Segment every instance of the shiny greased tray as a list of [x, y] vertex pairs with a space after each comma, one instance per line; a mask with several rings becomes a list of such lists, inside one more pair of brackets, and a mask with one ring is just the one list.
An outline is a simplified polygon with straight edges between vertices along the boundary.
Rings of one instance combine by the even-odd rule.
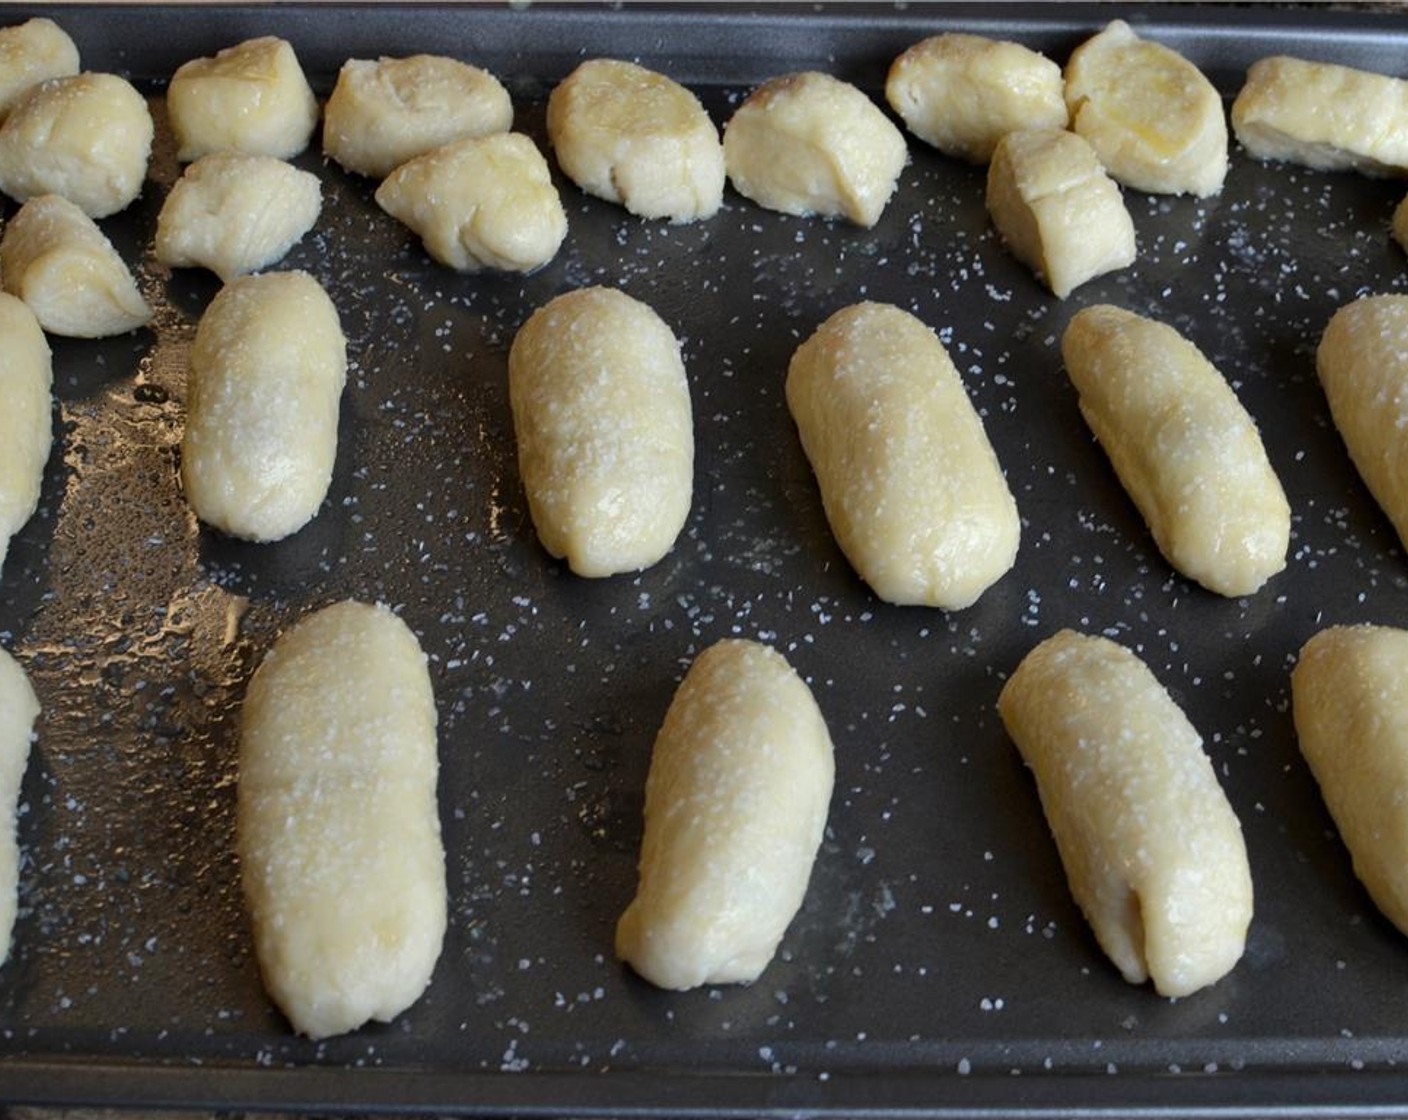
[[[559, 257], [534, 276], [456, 276], [373, 204], [373, 185], [305, 153], [326, 194], [322, 220], [285, 262], [322, 280], [341, 312], [352, 358], [333, 486], [319, 517], [287, 542], [256, 547], [198, 527], [177, 484], [187, 349], [215, 280], [157, 267], [150, 251], [156, 213], [178, 171], [162, 109], [162, 84], [180, 62], [261, 33], [289, 37], [322, 95], [345, 58], [434, 50], [491, 68], [515, 94], [517, 125], [542, 145], [545, 94], [582, 57], [633, 57], [692, 85], [721, 125], [753, 84], [786, 70], [823, 69], [879, 94], [890, 59], [926, 34], [955, 29], [1018, 39], [1059, 60], [1116, 14], [1195, 60], [1230, 98], [1253, 59], [1282, 51], [1401, 73], [1408, 28], [1403, 17], [1223, 6], [548, 7], [479, 6], [66, 7], [46, 10], [76, 37], [87, 68], [122, 71], [151, 94], [159, 137], [147, 189], [131, 210], [104, 222], [158, 312], [150, 330], [100, 343], [55, 339], [56, 439], [39, 513], [14, 542], [0, 587], [0, 640], [26, 664], [45, 708], [23, 793], [21, 903], [13, 957], [0, 973], [0, 1101], [523, 1114], [939, 1115], [1408, 1113], [1408, 945], [1363, 894], [1294, 743], [1287, 678], [1300, 644], [1325, 624], [1363, 621], [1408, 625], [1408, 561], [1340, 445], [1314, 374], [1313, 350], [1332, 311], [1358, 294], [1408, 288], [1408, 264], [1387, 229], [1404, 184], [1233, 159], [1224, 193], [1206, 201], [1126, 193], [1141, 246], [1138, 263], [1056, 300], [1004, 252], [983, 211], [983, 173], [915, 143], [898, 191], [875, 229], [770, 214], [730, 191], [719, 216], [691, 226], [644, 222], [559, 180], [571, 227]], [[307, 611], [348, 595], [391, 603], [422, 638], [437, 694], [451, 923], [432, 986], [397, 1022], [316, 1044], [294, 1037], [261, 990], [232, 853], [236, 713], [249, 674], [276, 636]], [[1246, 834], [1258, 901], [1244, 961], [1215, 988], [1174, 1003], [1119, 979], [1073, 905], [1031, 781], [994, 711], [1001, 683], [1031, 646], [1064, 625], [1111, 636], [1137, 650], [1198, 726]], [[773, 964], [755, 985], [672, 994], [653, 990], [612, 959], [612, 927], [632, 893], [649, 747], [683, 669], [710, 642], [737, 634], [769, 641], [809, 680], [837, 744], [837, 792], [809, 893]], [[790, 353], [830, 312], [864, 297], [905, 306], [939, 330], [989, 430], [1024, 519], [1017, 567], [968, 611], [897, 608], [875, 601], [835, 547], [781, 391]], [[506, 389], [506, 351], [526, 316], [558, 293], [603, 282], [650, 303], [681, 337], [693, 395], [697, 450], [693, 513], [673, 553], [640, 576], [581, 581], [538, 548], [517, 473]], [[1169, 321], [1205, 350], [1258, 421], [1295, 513], [1288, 569], [1253, 598], [1224, 601], [1171, 572], [1079, 416], [1057, 343], [1075, 310], [1108, 301]]]

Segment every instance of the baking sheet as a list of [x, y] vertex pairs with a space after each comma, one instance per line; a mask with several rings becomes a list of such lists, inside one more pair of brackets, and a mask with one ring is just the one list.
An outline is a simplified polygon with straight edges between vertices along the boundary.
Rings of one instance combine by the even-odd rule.
[[[1252, 163], [1235, 150], [1225, 192], [1207, 201], [1126, 194], [1141, 244], [1138, 264], [1056, 301], [1001, 249], [982, 209], [982, 174], [915, 143], [898, 192], [875, 230], [767, 213], [732, 192], [716, 219], [683, 227], [642, 222], [559, 179], [571, 230], [558, 259], [531, 278], [451, 274], [372, 203], [372, 184], [305, 154], [325, 186], [323, 219], [284, 264], [317, 274], [341, 309], [352, 361], [333, 487], [321, 514], [291, 541], [254, 547], [199, 529], [176, 480], [187, 346], [216, 282], [205, 274], [163, 271], [149, 255], [156, 211], [178, 171], [161, 111], [160, 84], [180, 62], [259, 33], [290, 37], [323, 95], [345, 57], [443, 51], [493, 69], [513, 90], [519, 127], [542, 144], [545, 93], [583, 56], [631, 56], [692, 84], [720, 124], [752, 84], [787, 69], [822, 68], [878, 91], [891, 58], [924, 35], [953, 28], [1021, 39], [1058, 59], [1116, 14], [1200, 62], [1230, 97], [1253, 58], [1282, 51], [1399, 72], [1408, 36], [1403, 19], [1312, 10], [910, 5], [893, 8], [451, 7], [11, 7], [3, 22], [50, 13], [77, 39], [87, 68], [124, 71], [153, 95], [160, 137], [147, 191], [132, 209], [104, 223], [158, 310], [153, 329], [102, 344], [55, 339], [56, 439], [39, 514], [13, 543], [0, 587], [0, 640], [26, 664], [46, 709], [22, 798], [21, 910], [12, 959], [0, 973], [0, 1100], [538, 1114], [1113, 1114], [1408, 1114], [1408, 945], [1367, 901], [1295, 748], [1287, 675], [1302, 641], [1331, 622], [1408, 623], [1408, 561], [1344, 454], [1314, 376], [1313, 349], [1333, 309], [1362, 293], [1405, 290], [1405, 257], [1387, 233], [1403, 184]], [[439, 709], [451, 924], [431, 990], [397, 1022], [317, 1044], [292, 1037], [259, 986], [232, 853], [236, 713], [246, 678], [276, 635], [307, 611], [347, 595], [393, 603], [429, 653]], [[1031, 646], [1063, 625], [1110, 635], [1138, 650], [1198, 726], [1245, 830], [1258, 900], [1245, 960], [1215, 988], [1176, 1002], [1125, 984], [1099, 951], [1069, 896], [1032, 784], [993, 710], [1000, 683]], [[837, 795], [807, 900], [773, 965], [752, 987], [655, 992], [612, 960], [612, 926], [632, 893], [648, 748], [680, 675], [700, 648], [733, 634], [770, 641], [809, 679], [837, 743]], [[1018, 566], [971, 609], [953, 614], [877, 603], [835, 548], [780, 391], [790, 353], [826, 316], [861, 297], [899, 303], [939, 329], [989, 430], [1024, 517]], [[673, 554], [639, 577], [577, 580], [536, 546], [517, 475], [505, 386], [507, 349], [521, 321], [555, 294], [591, 283], [614, 284], [655, 307], [682, 339], [694, 400], [697, 453], [693, 514]], [[1254, 598], [1223, 601], [1170, 572], [1081, 420], [1056, 345], [1072, 313], [1108, 301], [1169, 321], [1205, 349], [1259, 422], [1295, 513], [1289, 567]]]

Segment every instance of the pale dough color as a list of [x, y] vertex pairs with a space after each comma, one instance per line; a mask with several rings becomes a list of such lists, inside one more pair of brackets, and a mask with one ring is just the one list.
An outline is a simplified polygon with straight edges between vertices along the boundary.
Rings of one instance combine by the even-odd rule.
[[566, 293], [536, 311], [515, 336], [509, 356], [509, 392], [521, 474], [536, 532], [547, 552], [565, 559], [577, 575], [599, 577], [646, 568], [661, 559], [672, 547], [687, 518], [692, 500], [694, 448], [690, 392], [678, 342], [671, 330], [649, 306], [614, 289], [597, 287]]
[[40, 706], [26, 675], [17, 661], [4, 649], [0, 647], [0, 965], [8, 959], [17, 909], [19, 854], [17, 831], [17, 815], [22, 780], [30, 751], [34, 723], [40, 712]]
[[615, 952], [641, 976], [663, 989], [682, 990], [706, 984], [748, 982], [762, 974], [803, 901], [827, 819], [834, 778], [833, 747], [823, 718], [808, 688], [779, 653], [749, 640], [724, 640], [700, 653], [676, 692], [654, 744], [645, 791], [645, 820], [637, 894], [618, 922]]
[[315, 515], [327, 492], [335, 462], [339, 405], [346, 374], [346, 347], [336, 307], [313, 277], [298, 271], [244, 276], [224, 286], [201, 317], [191, 352], [187, 399], [187, 422], [182, 445], [182, 480], [187, 498], [199, 519], [233, 536], [254, 541], [278, 540], [296, 531]]
[[1230, 112], [1236, 138], [1256, 159], [1288, 161], [1323, 170], [1353, 169], [1374, 176], [1400, 176], [1408, 172], [1408, 81], [1333, 64], [1276, 56], [1254, 62]]
[[277, 37], [261, 37], [221, 50], [213, 57], [193, 59], [179, 67], [169, 83], [166, 100], [171, 126], [178, 144], [178, 159], [185, 163], [214, 152], [227, 151], [289, 159], [306, 149], [318, 118], [318, 103], [290, 43]]
[[1110, 305], [1094, 305], [1073, 316], [1062, 338], [1062, 353], [1070, 378], [1080, 395], [1079, 407], [1167, 560], [1181, 573], [1224, 596], [1249, 595], [1285, 566], [1290, 532], [1290, 508], [1254, 423], [1227, 382], [1194, 345], [1169, 326]]
[[786, 382], [786, 400], [819, 485], [826, 514], [839, 546], [862, 577], [884, 601], [958, 609], [969, 605], [1013, 566], [1021, 533], [1018, 511], [995, 454], [958, 373], [934, 332], [912, 314], [882, 303], [860, 303], [833, 314], [792, 356]]
[[1383, 295], [1363, 297], [1337, 310], [1323, 334], [1316, 355], [1317, 372], [1337, 428], [1362, 479], [1397, 531], [1400, 540], [1408, 547], [1408, 443], [1403, 436], [1408, 427], [1408, 295]]
[[93, 218], [102, 218], [127, 207], [142, 191], [154, 135], [154, 125], [145, 100], [128, 82], [112, 74], [88, 73], [42, 81], [20, 97], [0, 128], [0, 190], [20, 202], [41, 194], [62, 194]]
[[864, 93], [850, 84], [818, 72], [804, 72], [777, 77], [756, 88], [725, 125], [723, 145], [728, 178], [739, 193], [766, 208], [794, 215], [844, 216], [862, 227], [874, 227], [893, 193], [909, 155], [903, 135]]
[[717, 130], [695, 94], [668, 77], [629, 62], [597, 58], [581, 64], [550, 95], [547, 112], [547, 132], [562, 170], [585, 192], [622, 205], [634, 215], [684, 222], [711, 217], [721, 206], [725, 174], [723, 150]]
[[998, 705], [1002, 720], [1031, 770], [1073, 894], [1102, 948], [1129, 983], [1150, 979], [1163, 996], [1185, 996], [1224, 977], [1242, 956], [1253, 909], [1252, 881], [1240, 825], [1222, 790], [1196, 731], [1139, 657], [1112, 641], [1063, 630], [1029, 652], [1001, 692]]
[[207, 267], [223, 281], [275, 264], [315, 225], [321, 211], [321, 188], [318, 176], [271, 157], [220, 153], [204, 156], [189, 165], [173, 187], [158, 216], [155, 243], [155, 258], [170, 267]]
[[554, 258], [567, 233], [567, 218], [545, 159], [529, 137], [516, 133], [500, 133], [455, 142], [408, 161], [392, 172], [374, 193], [378, 206], [422, 237], [427, 252], [436, 260], [458, 271], [472, 272], [487, 269], [530, 272]]
[[1014, 257], [1034, 269], [1058, 298], [1065, 298], [1072, 290], [1091, 279], [1132, 264], [1136, 257], [1135, 230], [1118, 187], [1104, 170], [1088, 141], [1073, 133], [1050, 128], [1009, 133], [999, 141], [990, 164], [986, 188], [986, 206], [999, 233]]
[[52, 355], [41, 327], [28, 307], [16, 297], [0, 292], [0, 400], [5, 404], [0, 410], [0, 573], [3, 567], [10, 540], [37, 509], [44, 470], [52, 445]]
[[1071, 114], [1071, 128], [1090, 142], [1109, 175], [1123, 184], [1145, 192], [1210, 196], [1221, 191], [1228, 165], [1228, 135], [1221, 96], [1201, 71], [1184, 57], [1161, 44], [1139, 38], [1124, 20], [1116, 20], [1072, 52], [1065, 71], [1065, 95]]
[[0, 28], [0, 121], [6, 116], [21, 95], [40, 82], [51, 78], [77, 75], [80, 67], [79, 53], [71, 38], [54, 22], [45, 18], [33, 18], [21, 24]]
[[5, 228], [0, 243], [0, 271], [6, 291], [23, 299], [48, 333], [78, 338], [101, 338], [130, 332], [146, 324], [153, 315], [125, 262], [96, 224], [77, 205], [55, 194], [31, 197]]
[[961, 33], [946, 33], [922, 40], [894, 59], [885, 84], [887, 101], [915, 136], [947, 154], [981, 165], [988, 162], [999, 139], [1008, 132], [1034, 128], [1066, 128], [1068, 120], [1061, 69], [1051, 60], [1017, 43]]
[[424, 655], [412, 631], [387, 608], [345, 600], [304, 618], [274, 644], [250, 683], [241, 714], [236, 833], [242, 880], [264, 986], [296, 1030], [315, 1039], [353, 1030], [369, 1020], [389, 1021], [417, 1000], [430, 982], [447, 923], [446, 875], [436, 797], [438, 767], [435, 702]]
[[323, 152], [349, 171], [379, 179], [407, 161], [453, 141], [507, 131], [512, 126], [513, 108], [508, 91], [492, 74], [456, 59], [424, 54], [401, 58], [382, 57], [378, 61], [351, 59], [344, 64], [324, 111]]

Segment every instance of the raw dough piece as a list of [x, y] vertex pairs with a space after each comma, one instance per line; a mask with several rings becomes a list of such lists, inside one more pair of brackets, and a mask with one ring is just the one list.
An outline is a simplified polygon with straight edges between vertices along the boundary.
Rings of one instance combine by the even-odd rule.
[[0, 28], [0, 120], [4, 119], [20, 96], [38, 83], [51, 78], [71, 76], [79, 73], [80, 61], [77, 49], [71, 38], [54, 22], [45, 18], [33, 18], [21, 24]]
[[1224, 596], [1249, 595], [1285, 566], [1290, 530], [1290, 507], [1252, 420], [1225, 379], [1192, 344], [1171, 327], [1108, 304], [1086, 308], [1072, 318], [1062, 338], [1062, 354], [1071, 379], [1080, 395], [1080, 409], [1167, 560], [1181, 573]]
[[158, 217], [155, 245], [156, 259], [171, 267], [207, 267], [224, 281], [275, 264], [315, 225], [321, 210], [321, 188], [317, 176], [270, 157], [222, 153], [204, 156], [188, 166], [167, 197]]
[[969, 605], [1013, 566], [1020, 536], [1020, 518], [995, 454], [957, 372], [939, 340], [923, 322], [894, 306], [863, 302], [835, 313], [794, 353], [785, 383], [787, 402], [819, 484], [827, 517], [840, 547], [862, 578], [886, 601], [958, 609]]
[[389, 1021], [416, 1001], [428, 985], [443, 942], [447, 918], [446, 874], [436, 799], [437, 772], [436, 709], [425, 657], [411, 629], [385, 608], [345, 600], [305, 618], [276, 642], [250, 683], [241, 718], [236, 832], [243, 884], [264, 985], [296, 1030], [315, 1039], [356, 1029], [369, 1020]]
[[909, 154], [903, 136], [878, 107], [856, 87], [822, 73], [806, 72], [777, 77], [755, 89], [725, 126], [723, 145], [728, 177], [737, 191], [765, 208], [796, 215], [844, 216], [862, 227], [874, 227], [894, 191]]
[[167, 90], [167, 109], [178, 146], [178, 158], [185, 163], [214, 152], [224, 151], [289, 159], [306, 149], [318, 118], [318, 104], [290, 43], [280, 38], [263, 36], [220, 51], [213, 57], [193, 59], [177, 69]]
[[1063, 298], [1086, 281], [1134, 263], [1136, 252], [1134, 227], [1117, 185], [1106, 174], [1088, 141], [1073, 133], [1053, 129], [1011, 132], [999, 141], [990, 164], [986, 190], [986, 206], [1001, 237], [1015, 257], [1035, 270], [1058, 298]]
[[1323, 170], [1353, 169], [1375, 177], [1408, 174], [1408, 81], [1338, 65], [1277, 56], [1254, 62], [1230, 111], [1234, 132], [1248, 153], [1257, 159], [1288, 161]]
[[0, 292], [0, 400], [5, 404], [0, 410], [0, 572], [3, 567], [10, 539], [36, 511], [45, 467], [52, 445], [52, 355], [42, 330], [30, 309], [16, 297]]
[[1066, 128], [1068, 120], [1061, 69], [1050, 59], [1017, 43], [960, 33], [945, 33], [922, 40], [901, 54], [890, 67], [886, 85], [887, 101], [914, 135], [945, 153], [978, 164], [988, 163], [998, 140], [1008, 132], [1034, 128]]
[[826, 822], [834, 777], [833, 747], [823, 718], [808, 688], [780, 654], [763, 644], [746, 640], [724, 640], [700, 653], [676, 692], [654, 744], [645, 793], [644, 828], [637, 895], [617, 923], [616, 954], [647, 980], [664, 989], [683, 990], [705, 984], [749, 982], [761, 975], [801, 905]]
[[199, 519], [233, 536], [255, 541], [276, 541], [296, 531], [316, 514], [330, 484], [336, 453], [339, 401], [345, 383], [346, 350], [337, 310], [316, 280], [302, 271], [251, 275], [236, 279], [222, 289], [202, 315], [191, 352], [187, 404], [188, 417], [182, 445], [182, 480], [187, 497]]
[[693, 489], [693, 433], [690, 394], [678, 341], [663, 320], [648, 306], [614, 289], [597, 287], [566, 293], [536, 311], [518, 332], [509, 355], [509, 393], [518, 448], [518, 462], [535, 528], [546, 551], [563, 558], [579, 576], [598, 577], [647, 568], [668, 553], [688, 517]]
[[529, 272], [552, 260], [566, 236], [567, 220], [547, 163], [530, 138], [514, 132], [458, 141], [411, 160], [394, 170], [376, 191], [375, 198], [380, 207], [422, 237], [427, 252], [438, 261], [458, 271], [472, 272], [488, 269]]
[[562, 170], [587, 193], [622, 205], [634, 215], [685, 222], [711, 217], [721, 206], [725, 175], [723, 150], [717, 129], [693, 92], [665, 76], [629, 62], [606, 59], [587, 60], [554, 89], [547, 104], [547, 132]]
[[1163, 996], [1185, 996], [1222, 978], [1242, 956], [1253, 907], [1252, 881], [1239, 823], [1220, 786], [1197, 732], [1139, 657], [1112, 641], [1063, 630], [1029, 652], [1001, 692], [998, 705], [1002, 721], [1032, 771], [1073, 894], [1102, 948], [1129, 983], [1150, 979]]
[[1397, 531], [1401, 542], [1408, 548], [1408, 444], [1403, 437], [1408, 425], [1408, 295], [1365, 296], [1337, 310], [1323, 334], [1316, 355], [1317, 371], [1335, 423], [1360, 476]]
[[1392, 221], [1393, 236], [1404, 250], [1408, 252], [1408, 197], [1405, 197], [1395, 209]]
[[1308, 640], [1291, 675], [1293, 715], [1300, 748], [1318, 783], [1327, 806], [1352, 857], [1355, 872], [1380, 910], [1402, 931], [1408, 934], [1408, 632], [1386, 626], [1332, 626]]
[[1139, 38], [1125, 21], [1116, 19], [1072, 53], [1065, 71], [1065, 97], [1070, 110], [1072, 129], [1089, 141], [1109, 175], [1125, 185], [1146, 192], [1211, 196], [1221, 191], [1228, 165], [1228, 135], [1221, 97], [1208, 79], [1187, 59], [1163, 45]]
[[0, 243], [0, 270], [6, 291], [23, 299], [46, 331], [57, 335], [85, 338], [102, 338], [133, 331], [149, 322], [153, 313], [142, 296], [129, 269], [103, 232], [78, 206], [57, 194], [32, 197], [7, 225]]
[[66, 197], [92, 218], [102, 218], [125, 208], [141, 193], [155, 130], [145, 99], [127, 82], [113, 74], [87, 73], [42, 81], [20, 97], [0, 128], [0, 191], [21, 202], [38, 195], [57, 194]]
[[18, 805], [22, 780], [30, 751], [34, 723], [40, 712], [40, 706], [26, 675], [17, 661], [0, 647], [0, 966], [8, 959], [17, 909], [19, 857], [17, 830]]
[[337, 83], [324, 109], [323, 152], [349, 171], [380, 179], [406, 161], [457, 140], [507, 131], [512, 126], [513, 112], [510, 96], [501, 83], [489, 72], [452, 58], [424, 54], [403, 58], [381, 58], [377, 61], [350, 59], [342, 66]]

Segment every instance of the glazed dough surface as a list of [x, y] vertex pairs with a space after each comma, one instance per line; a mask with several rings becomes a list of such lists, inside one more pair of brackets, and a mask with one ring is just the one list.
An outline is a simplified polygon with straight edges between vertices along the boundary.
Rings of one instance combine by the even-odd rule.
[[1102, 948], [1129, 983], [1151, 980], [1162, 996], [1185, 996], [1222, 978], [1241, 959], [1253, 906], [1252, 882], [1241, 828], [1217, 780], [1198, 733], [1141, 660], [1113, 641], [1064, 630], [1038, 645], [1023, 660], [999, 695], [1000, 717], [1031, 770], [1073, 894]]
[[349, 171], [380, 179], [407, 161], [454, 141], [508, 131], [514, 115], [509, 93], [489, 72], [452, 58], [423, 54], [402, 58], [381, 57], [378, 61], [351, 59], [344, 64], [324, 111], [323, 152]]
[[501, 133], [454, 142], [403, 164], [389, 175], [374, 194], [378, 205], [421, 237], [428, 253], [437, 261], [459, 271], [471, 272], [489, 269], [529, 273], [554, 258], [567, 233], [567, 219], [547, 163], [530, 138], [518, 133]]
[[1058, 298], [1064, 298], [1086, 281], [1132, 264], [1136, 254], [1134, 226], [1117, 185], [1105, 172], [1089, 143], [1074, 133], [1052, 129], [1007, 133], [996, 146], [987, 179], [986, 206], [998, 231], [1013, 256], [1035, 270]]
[[30, 751], [34, 723], [40, 712], [40, 706], [27, 677], [18, 662], [4, 649], [0, 647], [0, 966], [8, 959], [17, 909], [19, 858], [17, 819], [22, 780]]
[[707, 984], [753, 981], [764, 971], [801, 904], [825, 827], [834, 778], [833, 748], [825, 723], [809, 690], [780, 654], [757, 642], [725, 639], [701, 653], [675, 694], [653, 748], [645, 795], [645, 822], [637, 894], [617, 924], [616, 953], [650, 983], [679, 991]]
[[795, 215], [844, 216], [859, 225], [871, 228], [878, 220], [893, 193], [909, 155], [903, 135], [863, 92], [847, 83], [816, 71], [776, 77], [755, 89], [726, 124], [723, 143], [727, 176], [737, 191], [765, 208]]
[[308, 616], [278, 640], [251, 681], [241, 714], [237, 823], [243, 889], [253, 923], [256, 951], [266, 989], [297, 1031], [318, 1038], [353, 1030], [369, 1020], [389, 1021], [417, 1000], [430, 982], [447, 923], [446, 876], [437, 805], [436, 709], [425, 658], [411, 630], [387, 609], [345, 600]]
[[1408, 173], [1408, 81], [1338, 65], [1276, 56], [1254, 62], [1230, 112], [1236, 138], [1256, 159], [1288, 161], [1323, 170], [1355, 170], [1374, 176], [1397, 176]]
[[999, 139], [1008, 132], [1037, 128], [1064, 129], [1069, 121], [1061, 70], [1051, 59], [1016, 43], [961, 33], [945, 33], [922, 40], [895, 59], [888, 73], [885, 98], [915, 136], [943, 152], [973, 163], [987, 164]]
[[0, 122], [4, 119], [20, 96], [38, 83], [51, 78], [72, 76], [79, 73], [80, 61], [77, 49], [71, 38], [54, 22], [45, 18], [34, 18], [20, 24], [0, 28]]
[[316, 280], [302, 271], [244, 276], [223, 287], [202, 316], [191, 351], [187, 403], [187, 423], [182, 444], [182, 484], [198, 518], [233, 536], [254, 541], [278, 540], [296, 531], [315, 515], [327, 492], [335, 462], [339, 405], [346, 374], [346, 346], [336, 308]]
[[819, 485], [827, 517], [839, 546], [864, 580], [884, 601], [958, 609], [970, 605], [1014, 564], [1021, 531], [1017, 508], [981, 422], [945, 349], [931, 330], [913, 315], [883, 303], [861, 303], [836, 312], [793, 354], [786, 382], [786, 399]]
[[31, 197], [8, 224], [0, 241], [0, 271], [6, 291], [23, 299], [48, 333], [78, 338], [101, 338], [130, 332], [146, 324], [153, 315], [125, 263], [102, 231], [78, 206], [55, 194]]
[[1070, 377], [1080, 395], [1080, 409], [1167, 560], [1180, 572], [1223, 596], [1249, 595], [1285, 566], [1290, 532], [1290, 508], [1254, 423], [1227, 382], [1194, 345], [1169, 326], [1113, 306], [1096, 304], [1074, 315], [1062, 337], [1062, 353]]
[[155, 258], [170, 267], [207, 267], [223, 281], [276, 264], [316, 223], [321, 211], [321, 187], [317, 176], [270, 157], [221, 153], [204, 156], [189, 165], [171, 190], [158, 216], [155, 244]]
[[102, 218], [127, 207], [142, 191], [155, 130], [145, 99], [126, 80], [111, 74], [87, 73], [45, 80], [22, 94], [0, 128], [0, 191], [21, 202], [38, 195], [55, 194], [68, 198], [92, 218]]
[[584, 63], [554, 89], [548, 101], [547, 132], [562, 170], [587, 193], [622, 205], [634, 215], [684, 222], [711, 217], [721, 206], [725, 175], [723, 150], [717, 130], [695, 95], [668, 77], [629, 62], [597, 58]]
[[1124, 20], [1115, 20], [1073, 52], [1065, 70], [1065, 95], [1071, 114], [1072, 129], [1090, 142], [1109, 175], [1123, 184], [1147, 192], [1211, 196], [1221, 190], [1228, 166], [1228, 134], [1221, 97], [1208, 79], [1187, 59], [1161, 44], [1139, 38]]
[[0, 400], [5, 404], [0, 410], [0, 575], [11, 538], [34, 513], [38, 505], [44, 469], [50, 453], [52, 438], [52, 372], [51, 353], [41, 327], [28, 307], [16, 297], [0, 292]]
[[509, 355], [509, 388], [520, 470], [538, 537], [551, 556], [564, 557], [577, 575], [599, 577], [647, 568], [669, 552], [687, 518], [692, 500], [694, 448], [690, 394], [678, 341], [663, 320], [649, 307], [617, 290], [597, 287], [566, 293], [536, 311], [516, 335]]

